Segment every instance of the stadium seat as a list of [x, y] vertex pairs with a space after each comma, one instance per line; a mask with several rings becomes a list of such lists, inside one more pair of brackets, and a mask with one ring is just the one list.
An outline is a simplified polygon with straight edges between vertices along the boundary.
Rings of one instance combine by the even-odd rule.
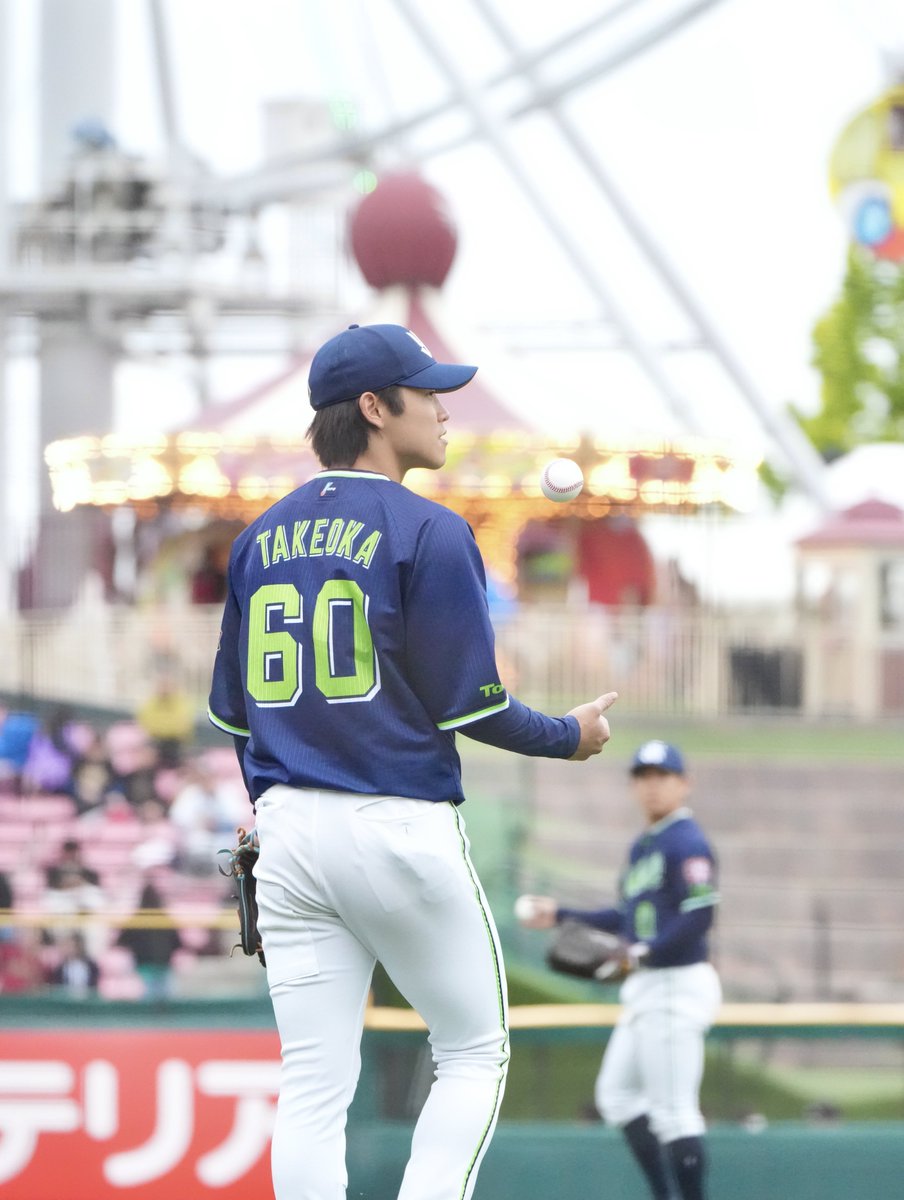
[[144, 988], [142, 981], [135, 970], [133, 955], [123, 947], [110, 946], [98, 956], [98, 964], [100, 971], [98, 990], [100, 995], [106, 1000], [138, 1000], [143, 996]]
[[35, 822], [63, 821], [74, 818], [76, 814], [76, 806], [74, 801], [71, 797], [64, 795], [41, 793], [27, 797], [25, 801], [29, 815]]

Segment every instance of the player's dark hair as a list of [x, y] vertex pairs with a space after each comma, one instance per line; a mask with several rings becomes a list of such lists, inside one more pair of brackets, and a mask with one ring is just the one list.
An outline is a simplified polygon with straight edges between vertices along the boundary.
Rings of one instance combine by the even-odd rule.
[[[318, 459], [324, 468], [339, 468], [350, 467], [367, 450], [371, 433], [374, 427], [362, 414], [357, 399], [337, 403], [317, 411], [306, 434]], [[400, 386], [394, 385], [383, 389], [375, 390], [374, 394], [384, 403], [391, 414], [398, 417], [405, 409]]]

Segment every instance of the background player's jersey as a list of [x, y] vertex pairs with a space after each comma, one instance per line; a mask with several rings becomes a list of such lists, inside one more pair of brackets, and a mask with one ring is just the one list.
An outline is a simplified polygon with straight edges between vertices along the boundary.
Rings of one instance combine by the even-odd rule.
[[236, 539], [230, 562], [229, 584], [210, 697], [212, 723], [246, 741], [243, 767], [253, 800], [274, 784], [455, 801], [463, 799], [454, 731], [461, 728], [484, 740], [529, 754], [568, 758], [576, 749], [580, 731], [574, 718], [549, 719], [510, 698], [498, 677], [482, 560], [470, 529], [460, 517], [379, 474], [350, 470], [325, 471], [271, 507]]
[[558, 917], [573, 916], [597, 927], [619, 933], [631, 942], [645, 942], [650, 948], [645, 964], [654, 967], [681, 966], [708, 960], [708, 934], [719, 898], [716, 888], [716, 862], [707, 839], [687, 808], [681, 808], [645, 830], [632, 844], [627, 865], [620, 878], [620, 907], [593, 911], [560, 909]]

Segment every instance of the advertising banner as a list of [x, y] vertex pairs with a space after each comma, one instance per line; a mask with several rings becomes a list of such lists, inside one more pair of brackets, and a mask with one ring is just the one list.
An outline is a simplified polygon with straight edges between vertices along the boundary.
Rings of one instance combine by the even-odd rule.
[[279, 1045], [275, 1031], [81, 1030], [70, 1033], [15, 1031], [0, 1034], [0, 1191], [6, 1200], [151, 1200], [161, 1197], [200, 1197], [208, 1195], [230, 1200], [270, 1194], [269, 1148], [278, 1091]]

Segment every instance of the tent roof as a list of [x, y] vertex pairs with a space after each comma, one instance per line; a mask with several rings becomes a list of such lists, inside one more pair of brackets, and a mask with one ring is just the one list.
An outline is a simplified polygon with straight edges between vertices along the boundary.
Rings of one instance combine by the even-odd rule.
[[[235, 433], [266, 436], [277, 430], [285, 437], [303, 437], [313, 415], [308, 403], [307, 380], [312, 353], [298, 357], [283, 371], [244, 394], [208, 408], [188, 422], [180, 432], [214, 430], [227, 434]], [[467, 361], [468, 356], [458, 354], [444, 328], [441, 307], [431, 289], [399, 288], [382, 294], [379, 321], [402, 324], [416, 333], [439, 362]], [[449, 396], [450, 434], [479, 434], [498, 432], [537, 432], [535, 425], [506, 404], [482, 379], [478, 363], [478, 373], [468, 386]]]
[[904, 512], [894, 505], [875, 499], [870, 499], [831, 516], [825, 523], [808, 535], [798, 540], [797, 545], [805, 549], [835, 546], [895, 546], [904, 547]]

